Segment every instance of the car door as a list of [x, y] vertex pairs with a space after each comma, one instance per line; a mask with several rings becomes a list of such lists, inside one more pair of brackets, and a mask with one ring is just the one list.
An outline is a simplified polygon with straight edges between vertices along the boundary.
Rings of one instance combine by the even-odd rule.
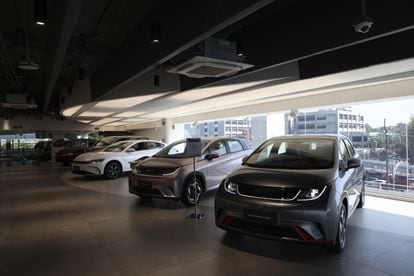
[[228, 153], [227, 146], [224, 140], [217, 140], [210, 144], [210, 145], [203, 156], [206, 156], [206, 154], [213, 153], [219, 156], [210, 160], [204, 160], [204, 166], [200, 169], [205, 171], [206, 177], [206, 181], [207, 189], [213, 188], [219, 185], [224, 178], [228, 175], [231, 170], [231, 164], [228, 163]]
[[356, 169], [347, 169], [347, 165], [348, 161], [351, 157], [346, 145], [344, 139], [339, 139], [339, 162], [341, 163], [341, 167], [340, 180], [343, 186], [343, 191], [347, 194], [348, 202], [348, 215], [350, 215], [354, 209], [356, 200], [357, 194], [354, 189], [353, 177]]
[[[355, 205], [357, 200], [359, 196], [363, 187], [363, 183], [364, 181], [363, 176], [364, 172], [362, 166], [360, 166], [360, 167], [352, 169], [352, 175], [351, 173], [352, 183], [352, 187], [353, 191], [355, 194]], [[344, 139], [345, 144], [351, 157], [354, 158], [358, 158], [358, 156], [355, 151], [351, 143], [348, 139]]]
[[226, 157], [229, 165], [229, 173], [233, 171], [239, 167], [241, 165], [243, 157], [247, 156], [250, 152], [251, 151], [246, 151], [243, 147], [240, 141], [235, 139], [228, 139], [226, 141], [228, 148], [229, 153]]
[[121, 164], [122, 162], [123, 171], [128, 171], [130, 170], [130, 166], [129, 162], [133, 161], [139, 158], [138, 156], [140, 155], [140, 151], [143, 150], [143, 145], [139, 142], [137, 142], [132, 144], [121, 153], [120, 154], [121, 158], [120, 159]]

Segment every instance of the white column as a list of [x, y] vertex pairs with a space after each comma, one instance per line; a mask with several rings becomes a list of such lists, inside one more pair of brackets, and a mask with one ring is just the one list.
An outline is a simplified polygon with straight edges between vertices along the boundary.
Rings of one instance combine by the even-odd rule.
[[165, 131], [165, 142], [167, 143], [171, 143], [177, 140], [185, 138], [184, 135], [184, 124], [173, 124], [172, 119], [170, 118], [166, 118], [162, 120], [164, 129]]

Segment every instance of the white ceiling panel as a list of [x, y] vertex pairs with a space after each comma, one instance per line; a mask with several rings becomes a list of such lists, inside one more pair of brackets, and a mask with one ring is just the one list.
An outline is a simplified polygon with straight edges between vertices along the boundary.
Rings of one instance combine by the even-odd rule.
[[101, 125], [113, 122], [119, 120], [119, 118], [106, 118], [90, 123], [93, 125]]

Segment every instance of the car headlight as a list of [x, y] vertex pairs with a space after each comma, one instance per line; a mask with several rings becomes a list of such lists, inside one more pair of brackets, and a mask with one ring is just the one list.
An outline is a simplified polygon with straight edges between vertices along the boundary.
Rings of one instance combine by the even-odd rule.
[[171, 175], [176, 173], [180, 168], [181, 167], [177, 167], [173, 168], [164, 168], [162, 171], [162, 175]]
[[88, 161], [90, 162], [88, 163], [93, 164], [99, 163], [104, 161], [106, 159], [97, 159], [93, 160]]
[[236, 194], [237, 192], [237, 184], [236, 184], [232, 182], [228, 179], [225, 179], [224, 182], [224, 187], [225, 191], [232, 194]]
[[138, 165], [137, 165], [133, 168], [133, 172], [137, 173], [138, 174], [142, 173], [141, 172], [141, 167]]
[[327, 186], [323, 186], [325, 187], [316, 188], [312, 188], [302, 189], [300, 195], [299, 195], [297, 200], [300, 201], [306, 201], [315, 200], [322, 196], [322, 195], [325, 191]]

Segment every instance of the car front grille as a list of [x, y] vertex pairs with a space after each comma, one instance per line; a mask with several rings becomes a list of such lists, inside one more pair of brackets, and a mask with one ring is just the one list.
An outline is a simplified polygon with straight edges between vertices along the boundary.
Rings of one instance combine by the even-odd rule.
[[241, 184], [237, 183], [237, 190], [239, 195], [247, 197], [251, 197], [258, 198], [276, 200], [289, 201], [293, 200], [297, 197], [300, 192], [300, 189], [296, 188], [269, 187], [265, 186], [261, 186], [245, 184]]
[[286, 227], [275, 225], [266, 224], [251, 222], [245, 220], [239, 219], [234, 218], [230, 227], [233, 228], [242, 230], [252, 234], [260, 234], [277, 238], [287, 238], [300, 240], [300, 237], [293, 227]]
[[136, 166], [135, 171], [136, 173], [146, 175], [154, 175], [159, 176], [173, 173], [178, 168], [166, 168], [150, 167]]
[[163, 196], [159, 190], [155, 189], [151, 189], [138, 187], [134, 187], [133, 190], [136, 193], [141, 194], [154, 196], [159, 197], [163, 197]]

